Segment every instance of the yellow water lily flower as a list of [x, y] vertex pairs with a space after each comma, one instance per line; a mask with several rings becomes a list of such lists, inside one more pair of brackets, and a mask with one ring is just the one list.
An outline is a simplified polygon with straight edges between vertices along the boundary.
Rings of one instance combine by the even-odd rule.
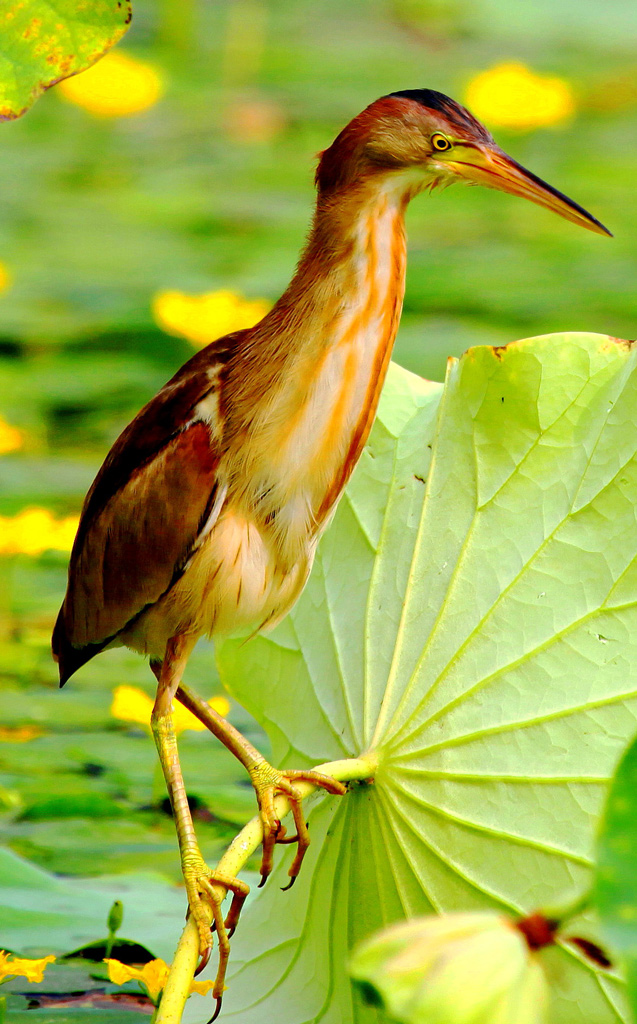
[[514, 128], [527, 129], [558, 124], [572, 116], [575, 110], [575, 100], [570, 85], [563, 79], [538, 75], [521, 63], [507, 61], [477, 75], [468, 86], [466, 93], [466, 104], [476, 116], [488, 123]]
[[[156, 1004], [166, 983], [170, 968], [162, 959], [155, 959], [138, 968], [122, 963], [115, 959], [106, 959], [109, 979], [114, 984], [121, 985], [134, 979], [144, 986], [152, 1002]], [[196, 981], [192, 980], [189, 993], [196, 992], [202, 995], [206, 995], [214, 985], [214, 981]]]
[[41, 982], [47, 965], [55, 961], [56, 957], [51, 955], [38, 959], [29, 959], [14, 957], [2, 950], [0, 953], [0, 982], [10, 976], [23, 976], [30, 982]]
[[[22, 434], [17, 428], [13, 427], [0, 416], [0, 454], [2, 454], [19, 449], [22, 445]], [[0, 279], [0, 291], [1, 289], [1, 281]]]
[[36, 726], [17, 726], [13, 727], [7, 726], [0, 726], [0, 742], [26, 742], [38, 737], [43, 734], [42, 730]]
[[127, 685], [119, 685], [113, 691], [113, 698], [110, 709], [111, 715], [119, 720], [136, 722], [145, 726], [149, 726], [153, 703], [149, 695], [139, 688]]
[[184, 337], [198, 345], [205, 345], [226, 334], [253, 326], [264, 317], [272, 305], [265, 299], [248, 300], [234, 291], [222, 289], [196, 295], [188, 294], [175, 290], [162, 291], [153, 296], [152, 311], [156, 322], [160, 328], [170, 334]]
[[156, 103], [163, 93], [163, 85], [161, 77], [157, 70], [149, 64], [136, 59], [120, 50], [115, 50], [108, 53], [90, 68], [75, 76], [66, 79], [58, 84], [57, 91], [65, 99], [85, 109], [98, 117], [109, 117], [126, 116], [142, 112]]
[[120, 985], [132, 980], [140, 982], [145, 988], [151, 1000], [156, 1003], [165, 985], [169, 970], [168, 966], [162, 959], [156, 959], [146, 963], [140, 968], [125, 964], [115, 959], [108, 958], [103, 961], [107, 964], [109, 980], [115, 984]]
[[[113, 692], [113, 699], [110, 710], [112, 715], [120, 720], [136, 722], [145, 726], [149, 726], [153, 704], [152, 698], [144, 691], [136, 687], [125, 685], [118, 685]], [[202, 731], [206, 728], [191, 712], [175, 700], [172, 707], [173, 713], [173, 725], [177, 733], [187, 729], [198, 731]], [[229, 701], [221, 695], [211, 697], [208, 702], [210, 707], [219, 714], [226, 717], [230, 709]]]
[[57, 521], [48, 510], [41, 508], [30, 508], [13, 517], [0, 517], [0, 554], [10, 554], [21, 553], [37, 555], [47, 550], [55, 550], [70, 551], [78, 527], [79, 517], [70, 515]]

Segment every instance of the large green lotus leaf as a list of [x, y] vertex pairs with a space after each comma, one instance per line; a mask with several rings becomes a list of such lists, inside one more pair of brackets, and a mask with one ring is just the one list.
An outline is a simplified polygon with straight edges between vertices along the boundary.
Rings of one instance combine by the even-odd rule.
[[14, 119], [24, 114], [43, 91], [57, 82], [89, 67], [123, 36], [131, 19], [130, 0], [5, 0], [0, 9], [0, 120]]
[[[379, 1010], [360, 1005], [347, 980], [346, 959], [353, 944], [374, 929], [399, 918], [434, 911], [495, 907], [519, 913], [579, 893], [589, 881], [595, 827], [616, 760], [635, 727], [637, 714], [637, 386], [630, 345], [600, 335], [564, 334], [525, 340], [504, 348], [476, 347], [450, 363], [444, 390], [392, 368], [372, 438], [320, 548], [309, 584], [290, 616], [271, 635], [224, 643], [219, 653], [223, 679], [270, 733], [278, 763], [298, 767], [375, 749], [381, 758], [374, 786], [359, 786], [344, 799], [317, 797], [309, 819], [313, 841], [297, 886], [281, 895], [291, 853], [282, 853], [272, 880], [252, 903], [233, 942], [231, 981], [224, 1008], [227, 1021], [336, 1024], [382, 1020]], [[552, 986], [551, 1024], [608, 1024], [626, 1019], [621, 985], [566, 943], [542, 953]]]

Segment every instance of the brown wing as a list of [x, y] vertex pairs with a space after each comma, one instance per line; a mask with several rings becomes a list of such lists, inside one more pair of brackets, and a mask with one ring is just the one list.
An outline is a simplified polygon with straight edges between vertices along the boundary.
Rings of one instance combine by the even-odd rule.
[[130, 622], [165, 593], [179, 577], [213, 505], [217, 488], [218, 445], [210, 419], [221, 370], [236, 345], [236, 334], [216, 342], [193, 357], [144, 408], [118, 438], [98, 474], [85, 500], [70, 562], [67, 593], [53, 633], [53, 654], [60, 666], [60, 686], [82, 665], [106, 646]]

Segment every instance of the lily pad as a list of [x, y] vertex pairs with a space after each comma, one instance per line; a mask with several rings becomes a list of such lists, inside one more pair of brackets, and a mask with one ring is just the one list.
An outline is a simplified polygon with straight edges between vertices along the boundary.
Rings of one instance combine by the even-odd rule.
[[[309, 584], [290, 616], [269, 636], [225, 643], [220, 651], [221, 678], [270, 733], [277, 763], [296, 767], [376, 750], [380, 762], [373, 787], [358, 787], [344, 799], [318, 797], [309, 819], [312, 842], [299, 884], [281, 896], [290, 854], [281, 856], [271, 883], [257, 895], [234, 941], [225, 1019], [246, 1024], [275, 1018], [283, 1024], [382, 1020], [353, 994], [345, 972], [349, 950], [357, 940], [391, 921], [427, 912], [494, 907], [517, 914], [579, 894], [590, 882], [595, 828], [616, 762], [637, 721], [637, 375], [631, 346], [602, 335], [566, 334], [530, 339], [501, 348], [477, 347], [450, 364], [444, 389], [392, 369], [370, 445], [322, 542]], [[551, 984], [551, 1020], [566, 1024], [614, 1024], [628, 1019], [620, 983], [567, 944], [541, 953]]]
[[0, 947], [24, 956], [62, 955], [103, 936], [108, 913], [115, 899], [121, 900], [124, 906], [127, 938], [138, 942], [158, 957], [171, 961], [176, 943], [183, 927], [186, 900], [184, 888], [172, 885], [159, 875], [151, 872], [87, 879], [69, 879], [57, 877], [26, 861], [11, 851], [0, 847]]

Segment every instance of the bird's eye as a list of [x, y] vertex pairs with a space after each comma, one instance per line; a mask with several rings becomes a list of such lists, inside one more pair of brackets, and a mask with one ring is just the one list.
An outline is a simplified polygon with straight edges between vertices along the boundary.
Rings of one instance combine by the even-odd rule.
[[448, 138], [441, 134], [437, 133], [432, 136], [431, 140], [434, 150], [441, 152], [449, 149], [452, 145]]

